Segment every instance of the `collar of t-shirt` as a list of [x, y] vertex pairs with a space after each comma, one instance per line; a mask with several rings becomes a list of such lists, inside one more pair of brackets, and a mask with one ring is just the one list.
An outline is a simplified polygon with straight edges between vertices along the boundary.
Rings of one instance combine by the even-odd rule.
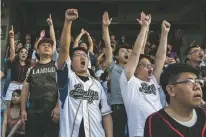
[[177, 120], [173, 118], [175, 121], [184, 126], [188, 127], [192, 127], [194, 124], [195, 126], [195, 124], [197, 120], [197, 115], [195, 109], [193, 109], [193, 115], [191, 120], [184, 122]]
[[81, 80], [85, 82], [89, 80], [89, 77], [87, 76], [81, 76], [77, 75]]

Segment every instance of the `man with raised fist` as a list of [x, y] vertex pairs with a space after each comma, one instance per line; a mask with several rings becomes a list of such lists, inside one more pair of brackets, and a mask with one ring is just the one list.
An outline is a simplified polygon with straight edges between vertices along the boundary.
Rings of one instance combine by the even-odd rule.
[[[107, 103], [107, 99], [104, 91], [100, 83], [94, 78], [90, 74], [88, 70], [88, 62], [89, 62], [87, 49], [80, 47], [73, 48], [70, 52], [71, 36], [71, 26], [73, 22], [78, 18], [78, 11], [75, 9], [68, 9], [65, 13], [65, 21], [60, 41], [60, 50], [58, 59], [57, 64], [57, 82], [59, 90], [60, 100], [60, 137], [106, 137], [104, 136], [111, 137], [113, 133], [112, 126], [111, 109]], [[102, 124], [103, 122], [104, 130]]]
[[163, 107], [160, 100], [159, 79], [161, 73], [163, 68], [166, 56], [167, 44], [167, 39], [168, 33], [170, 29], [170, 25], [167, 21], [163, 21], [162, 26], [162, 30], [159, 47], [157, 51], [155, 61], [155, 65], [151, 64], [149, 58], [141, 53], [142, 46], [144, 45], [144, 39], [151, 21], [151, 15], [145, 15], [142, 11], [140, 18], [138, 21], [141, 26], [141, 30], [137, 38], [135, 43], [134, 48], [127, 63], [124, 68], [124, 70], [120, 78], [121, 91], [125, 106], [127, 112], [129, 129], [129, 137], [142, 137], [144, 133], [144, 125], [147, 117], [151, 114], [159, 110]]

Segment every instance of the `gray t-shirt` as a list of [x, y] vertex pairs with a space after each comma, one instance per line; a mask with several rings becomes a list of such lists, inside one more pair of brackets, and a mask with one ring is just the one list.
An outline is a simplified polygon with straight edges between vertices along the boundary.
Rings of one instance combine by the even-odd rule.
[[120, 79], [121, 73], [122, 73], [124, 68], [121, 66], [117, 64], [113, 61], [111, 65], [109, 66], [109, 70], [111, 82], [111, 105], [116, 104], [124, 104], [121, 92], [120, 85]]

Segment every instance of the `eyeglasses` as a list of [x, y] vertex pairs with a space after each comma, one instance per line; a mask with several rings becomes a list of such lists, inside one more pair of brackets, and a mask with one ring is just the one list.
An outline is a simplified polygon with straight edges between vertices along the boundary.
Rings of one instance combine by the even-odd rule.
[[139, 64], [138, 65], [138, 66], [142, 65], [144, 67], [149, 69], [150, 68], [154, 68], [156, 66], [153, 64], [149, 64], [144, 62]]
[[83, 56], [85, 58], [89, 57], [87, 55], [83, 53], [84, 54], [78, 53], [76, 54], [74, 54], [73, 57], [79, 57]]
[[199, 55], [200, 54], [204, 54], [204, 50], [200, 49], [201, 50], [195, 50], [191, 52], [190, 53], [190, 54], [194, 54]]
[[189, 85], [194, 88], [195, 85], [199, 85], [200, 87], [204, 87], [204, 80], [200, 79], [189, 79], [185, 80], [172, 83], [169, 85], [173, 85], [185, 83]]
[[48, 43], [44, 43], [44, 44], [41, 45], [44, 46], [52, 47], [52, 45]]

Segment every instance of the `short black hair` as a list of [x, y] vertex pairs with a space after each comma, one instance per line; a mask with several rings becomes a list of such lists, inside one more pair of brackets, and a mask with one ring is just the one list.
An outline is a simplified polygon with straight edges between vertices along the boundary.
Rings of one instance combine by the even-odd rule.
[[117, 56], [119, 52], [119, 50], [123, 48], [127, 49], [131, 49], [132, 51], [132, 47], [125, 45], [119, 45], [117, 49], [114, 51], [114, 55]]
[[188, 55], [191, 49], [200, 47], [197, 45], [196, 45], [189, 47], [186, 51], [186, 55]]
[[168, 92], [167, 94], [166, 87], [167, 85], [177, 81], [179, 78], [181, 73], [189, 72], [194, 73], [198, 78], [199, 76], [199, 72], [200, 74], [199, 70], [188, 64], [184, 63], [174, 63], [176, 64], [171, 64], [166, 67], [162, 73], [160, 77], [160, 85], [161, 85], [164, 92], [166, 96], [166, 99], [169, 104], [170, 100]]
[[151, 61], [150, 56], [145, 54], [140, 54], [139, 61], [144, 58], [148, 59], [151, 63]]
[[71, 60], [74, 54], [74, 52], [78, 51], [79, 50], [85, 52], [87, 55], [88, 53], [88, 52], [85, 48], [81, 47], [75, 47], [77, 48], [72, 48], [70, 51], [70, 56]]

